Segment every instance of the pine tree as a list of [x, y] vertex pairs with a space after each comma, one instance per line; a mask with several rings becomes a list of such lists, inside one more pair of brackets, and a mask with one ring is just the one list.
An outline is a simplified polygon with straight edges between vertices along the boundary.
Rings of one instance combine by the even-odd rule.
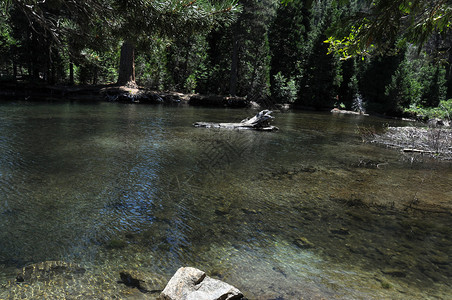
[[328, 55], [328, 47], [324, 42], [326, 37], [325, 31], [337, 16], [338, 12], [332, 4], [332, 1], [315, 2], [310, 10], [309, 18], [310, 22], [309, 30], [303, 50], [303, 59], [301, 62], [301, 74], [298, 80], [299, 89], [297, 105], [313, 107], [319, 109], [332, 107], [338, 95], [338, 89], [342, 81], [341, 72], [341, 67], [338, 57], [334, 55]]
[[365, 65], [362, 66], [363, 69], [362, 74], [359, 79], [359, 89], [368, 105], [369, 110], [372, 111], [381, 113], [388, 112], [395, 112], [397, 106], [393, 101], [393, 99], [386, 96], [387, 92], [387, 86], [389, 86], [395, 73], [403, 59], [403, 54], [388, 56], [378, 56], [372, 57], [366, 60]]
[[227, 24], [234, 20], [234, 12], [238, 12], [239, 8], [233, 0], [227, 0], [212, 2], [208, 0], [200, 0], [196, 1], [186, 0], [181, 1], [175, 0], [167, 0], [162, 2], [158, 2], [150, 0], [144, 1], [124, 1], [116, 0], [114, 7], [115, 9], [114, 14], [118, 16], [118, 31], [125, 37], [127, 37], [122, 46], [121, 53], [121, 61], [119, 71], [118, 84], [122, 85], [130, 83], [135, 86], [134, 60], [135, 62], [135, 46], [139, 40], [153, 35], [162, 36], [173, 38], [177, 35], [189, 35], [196, 32], [209, 31], [215, 26]]
[[273, 81], [275, 74], [280, 74], [287, 78], [294, 78], [299, 75], [299, 71], [297, 67], [300, 63], [303, 52], [304, 43], [310, 28], [309, 19], [309, 12], [302, 0], [296, 0], [285, 5], [283, 4], [279, 5], [275, 18], [270, 28], [269, 36], [269, 40], [272, 57], [271, 60], [271, 76]]
[[270, 51], [268, 37], [269, 27], [275, 15], [275, 11], [277, 2], [274, 0], [265, 0], [261, 1], [253, 0], [242, 0], [243, 11], [236, 22], [231, 27], [231, 49], [230, 84], [229, 93], [232, 95], [238, 94], [243, 96], [248, 95], [254, 98], [258, 99], [269, 94], [270, 64]]

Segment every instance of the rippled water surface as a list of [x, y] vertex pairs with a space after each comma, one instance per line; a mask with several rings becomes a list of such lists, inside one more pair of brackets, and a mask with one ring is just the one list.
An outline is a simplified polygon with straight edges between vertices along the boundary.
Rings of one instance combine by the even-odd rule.
[[197, 121], [232, 122], [253, 115], [253, 111], [111, 104], [33, 103], [0, 103], [0, 285], [0, 299], [20, 287], [5, 283], [14, 279], [17, 269], [36, 262], [58, 260], [79, 263], [91, 272], [91, 280], [79, 283], [78, 290], [95, 290], [107, 297], [118, 294], [119, 271], [126, 269], [141, 270], [167, 281], [180, 266], [194, 266], [239, 288], [250, 299], [448, 299], [452, 293], [452, 215], [452, 166], [450, 162], [439, 162], [418, 156], [408, 156], [375, 144], [363, 143], [356, 129], [407, 125], [399, 122], [355, 116], [299, 112], [274, 113], [279, 131], [275, 133], [194, 128], [191, 124]]

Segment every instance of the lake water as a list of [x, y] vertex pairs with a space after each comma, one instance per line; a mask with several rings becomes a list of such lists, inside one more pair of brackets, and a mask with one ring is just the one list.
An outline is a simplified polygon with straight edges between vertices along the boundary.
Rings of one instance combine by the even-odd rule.
[[[236, 286], [250, 299], [449, 299], [452, 294], [452, 187], [452, 163], [435, 161], [426, 157], [412, 156], [371, 143], [363, 143], [358, 128], [372, 128], [380, 132], [386, 126], [405, 126], [404, 122], [367, 117], [300, 112], [274, 113], [276, 126], [281, 130], [275, 133], [195, 128], [191, 124], [197, 121], [234, 122], [255, 114], [250, 110], [216, 109], [113, 104], [109, 103], [42, 103], [9, 102], [0, 104], [0, 298], [37, 297], [53, 293], [83, 291], [87, 295], [127, 298], [124, 287], [118, 282], [120, 270], [139, 270], [160, 279], [163, 286], [180, 266], [192, 266]], [[30, 264], [50, 260], [57, 260], [78, 263], [85, 267], [90, 276], [82, 280], [39, 287], [11, 283], [18, 269]]]

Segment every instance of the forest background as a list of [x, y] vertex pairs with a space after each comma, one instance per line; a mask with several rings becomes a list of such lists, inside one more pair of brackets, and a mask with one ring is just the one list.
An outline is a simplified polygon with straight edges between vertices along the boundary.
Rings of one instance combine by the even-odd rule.
[[[0, 23], [0, 83], [23, 82], [27, 84], [78, 85], [91, 85], [120, 83], [120, 63], [121, 49], [132, 40], [134, 63], [133, 78], [139, 85], [162, 91], [167, 90], [191, 93], [245, 96], [256, 102], [270, 100], [274, 103], [292, 103], [295, 107], [315, 109], [329, 109], [333, 107], [398, 116], [415, 114], [449, 118], [452, 111], [452, 99], [452, 33], [448, 25], [439, 29], [431, 28], [420, 42], [413, 42], [399, 31], [394, 31], [389, 38], [380, 35], [388, 44], [373, 51], [370, 43], [349, 55], [346, 51], [350, 39], [333, 39], [344, 29], [354, 29], [354, 24], [365, 24], [362, 13], [371, 10], [375, 2], [392, 2], [355, 0], [343, 1], [326, 0], [310, 1], [251, 0], [227, 1], [150, 1], [92, 0], [88, 1], [32, 0], [2, 1]], [[451, 5], [446, 1], [426, 1], [430, 4], [441, 2], [441, 8], [450, 13]], [[392, 11], [403, 12], [402, 1], [398, 0]], [[357, 15], [356, 23], [350, 22]], [[347, 20], [352, 27], [345, 26]]]

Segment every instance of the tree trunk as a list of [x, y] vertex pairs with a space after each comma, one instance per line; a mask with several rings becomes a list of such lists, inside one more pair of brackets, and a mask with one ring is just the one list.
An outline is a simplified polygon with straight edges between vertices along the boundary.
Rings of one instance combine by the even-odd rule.
[[121, 47], [120, 60], [119, 73], [117, 85], [136, 85], [135, 80], [135, 69], [134, 52], [134, 48], [133, 44], [126, 40]]
[[93, 74], [93, 78], [92, 83], [94, 85], [96, 85], [98, 81], [98, 67], [96, 66], [94, 66]]
[[233, 43], [231, 64], [230, 83], [230, 95], [232, 96], [236, 96], [237, 91], [238, 73], [238, 59], [239, 43], [237, 35], [237, 33], [233, 31], [233, 38], [232, 43]]
[[13, 76], [15, 82], [17, 79], [17, 65], [15, 61], [13, 61]]
[[69, 73], [69, 85], [74, 85], [74, 66], [72, 62], [70, 62], [69, 67], [70, 72]]
[[452, 98], [452, 53], [450, 52], [449, 51], [448, 60], [446, 66], [446, 84], [447, 92], [446, 99], [448, 99]]

